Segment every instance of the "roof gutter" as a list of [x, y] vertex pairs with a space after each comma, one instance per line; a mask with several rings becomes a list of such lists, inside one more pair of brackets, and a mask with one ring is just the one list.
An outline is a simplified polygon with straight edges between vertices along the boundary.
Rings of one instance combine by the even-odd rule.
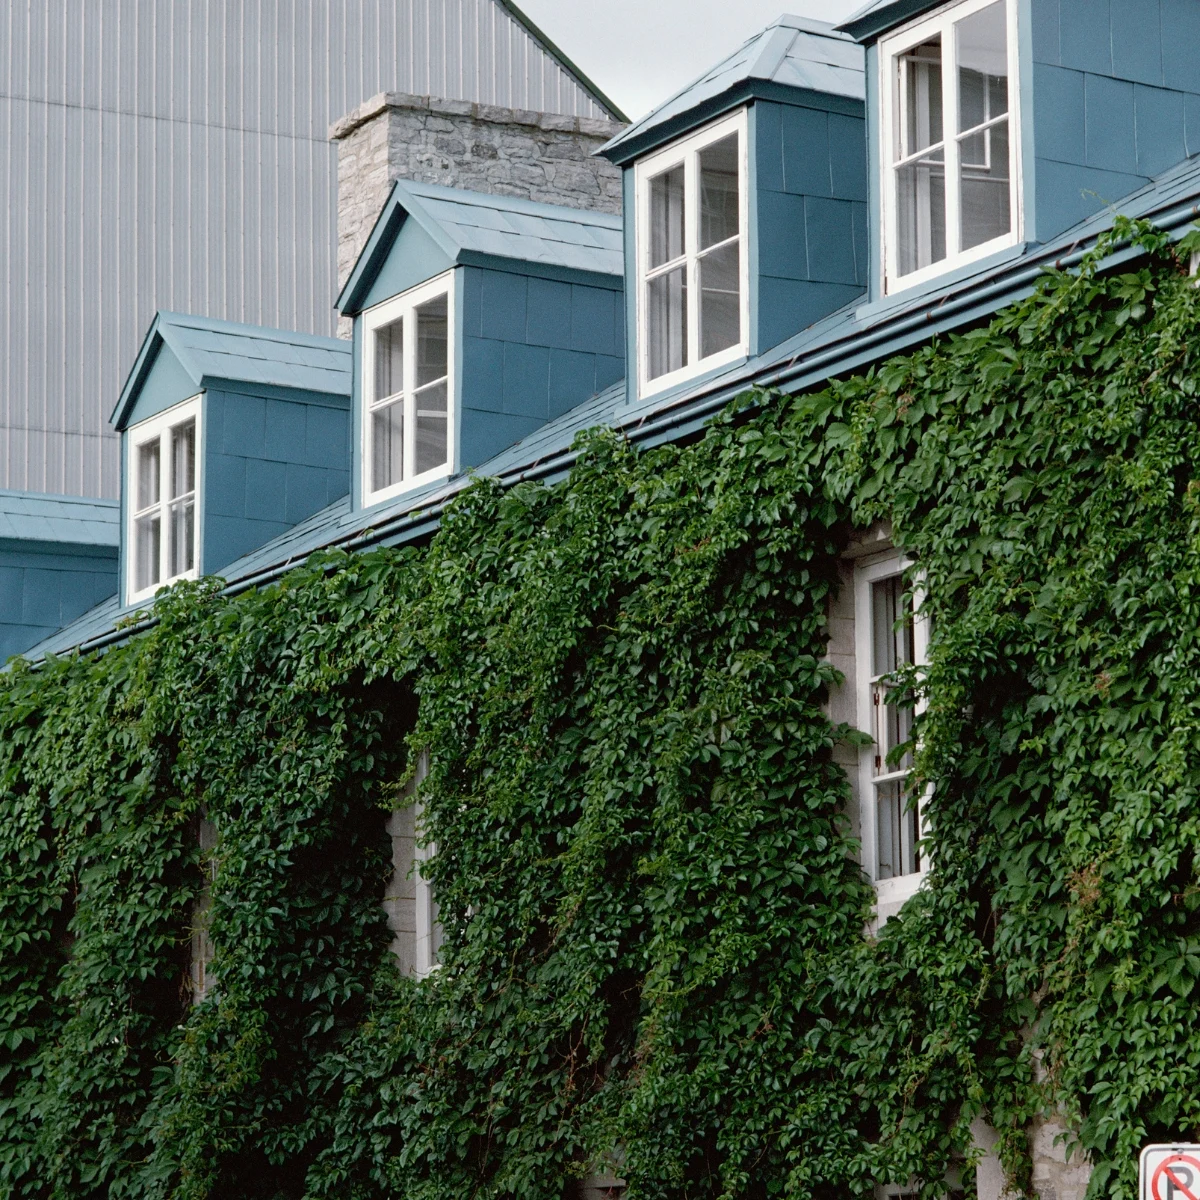
[[[798, 390], [834, 376], [822, 372], [831, 367], [838, 376], [876, 357], [872, 350], [901, 336], [925, 334], [936, 321], [939, 333], [947, 317], [977, 309], [996, 311], [989, 302], [1007, 296], [1013, 300], [1031, 291], [1048, 266], [1063, 270], [1079, 265], [1096, 238], [1090, 235], [1056, 258], [1049, 248], [1021, 270], [977, 291], [965, 291], [893, 323], [883, 322], [873, 331], [842, 336], [810, 357], [794, 360], [766, 373], [718, 388], [697, 402], [694, 398], [681, 398], [657, 414], [614, 426], [632, 441], [655, 443], [700, 427], [733, 398], [749, 389], [794, 386]], [[368, 530], [328, 542], [321, 549], [363, 550], [378, 545], [414, 542], [434, 532], [448, 504], [470, 484], [469, 476], [450, 492], [426, 508], [395, 516]], [[579, 459], [579, 451], [567, 450], [523, 468], [503, 473], [496, 478], [509, 485], [564, 475]], [[311, 557], [311, 551], [226, 585], [221, 594], [230, 597], [273, 583]], [[138, 625], [110, 631], [81, 643], [75, 650], [81, 655], [106, 648], [157, 625], [153, 617]], [[1156, 225], [1171, 232], [1200, 218], [1200, 203], [1173, 208]], [[1124, 239], [1110, 261], [1116, 265], [1135, 255], [1136, 249]], [[837, 352], [846, 340], [854, 340], [856, 351], [847, 359]], [[675, 410], [686, 403], [689, 409], [682, 421]]]

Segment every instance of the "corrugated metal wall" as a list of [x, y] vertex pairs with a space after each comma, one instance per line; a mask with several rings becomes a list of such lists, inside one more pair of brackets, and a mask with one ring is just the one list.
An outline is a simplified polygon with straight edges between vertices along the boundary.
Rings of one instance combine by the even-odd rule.
[[574, 115], [607, 117], [606, 109], [495, 0], [0, 0], [0, 487], [115, 497], [118, 489], [117, 451], [106, 420], [154, 311], [167, 309], [327, 334], [334, 332], [336, 183], [335, 153], [326, 136], [331, 122], [373, 94], [393, 90]]

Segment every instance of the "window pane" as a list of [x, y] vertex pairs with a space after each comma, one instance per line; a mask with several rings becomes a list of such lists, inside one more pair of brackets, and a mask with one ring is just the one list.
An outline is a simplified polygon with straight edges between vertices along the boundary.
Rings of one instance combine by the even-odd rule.
[[909, 741], [912, 735], [914, 712], [911, 706], [902, 707], [890, 701], [896, 689], [877, 683], [872, 686], [872, 698], [874, 722], [872, 733], [875, 741], [874, 775], [884, 775], [910, 769], [912, 765], [911, 751], [907, 752], [897, 762], [888, 762], [892, 752], [896, 747]]
[[195, 421], [190, 421], [171, 430], [171, 489], [169, 498], [174, 499], [185, 495], [195, 490]]
[[929, 155], [897, 169], [897, 261], [899, 275], [905, 275], [946, 258], [945, 169], [943, 151], [937, 150]]
[[647, 283], [648, 324], [649, 340], [648, 355], [650, 380], [683, 366], [687, 360], [687, 299], [686, 268], [680, 267]]
[[919, 828], [917, 806], [905, 791], [901, 780], [875, 785], [877, 814], [877, 878], [886, 879], [915, 873], [921, 868], [918, 854]]
[[898, 60], [899, 110], [897, 159], [901, 159], [943, 142], [942, 67], [941, 39], [939, 35], [901, 55]]
[[650, 267], [659, 266], [681, 256], [684, 252], [684, 165], [680, 165], [650, 180]]
[[195, 542], [194, 531], [194, 516], [195, 510], [194, 497], [170, 505], [170, 516], [168, 554], [168, 572], [170, 578], [174, 578], [192, 570], [195, 564], [194, 548]]
[[160, 578], [160, 553], [161, 519], [157, 512], [152, 515], [137, 519], [135, 526], [135, 590], [140, 591], [158, 582]]
[[981, 131], [960, 138], [961, 175], [960, 196], [962, 230], [960, 248], [964, 251], [1010, 232], [1012, 228], [1010, 192], [1008, 121], [1004, 119]]
[[738, 155], [738, 135], [734, 134], [701, 151], [699, 155], [700, 173], [700, 251], [738, 235], [740, 221]]
[[448, 459], [447, 384], [443, 382], [431, 386], [416, 394], [416, 465], [415, 470], [417, 474], [445, 465]]
[[396, 401], [371, 412], [372, 462], [371, 491], [377, 491], [400, 482], [403, 477], [403, 401]]
[[403, 390], [403, 321], [399, 320], [379, 329], [375, 334], [375, 400], [381, 400], [399, 393]]
[[1004, 0], [997, 2], [956, 23], [959, 101], [959, 132], [965, 132], [1008, 112], [1007, 20]]
[[443, 295], [420, 306], [416, 309], [418, 343], [417, 350], [417, 371], [416, 386], [420, 387], [447, 376], [448, 372], [447, 358], [448, 348], [447, 325], [447, 297]]
[[910, 604], [904, 602], [905, 590], [902, 576], [898, 575], [871, 584], [873, 653], [872, 660], [872, 675], [876, 677], [892, 673], [900, 666], [914, 661], [913, 635]]
[[740, 318], [740, 241], [730, 243], [710, 253], [700, 261], [700, 279], [701, 301], [700, 324], [701, 357], [706, 357], [739, 343], [741, 339]]
[[157, 438], [138, 447], [137, 454], [137, 496], [136, 507], [139, 511], [159, 502], [160, 496], [160, 440]]

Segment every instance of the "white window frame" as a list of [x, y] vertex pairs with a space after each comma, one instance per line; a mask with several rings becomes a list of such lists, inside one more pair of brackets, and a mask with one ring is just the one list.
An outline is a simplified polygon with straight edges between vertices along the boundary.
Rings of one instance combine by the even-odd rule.
[[[1006, 0], [1009, 95], [1010, 206], [1012, 231], [965, 251], [953, 251], [961, 236], [960, 200], [958, 183], [959, 149], [957, 132], [958, 122], [957, 47], [953, 32], [953, 24], [989, 6], [995, 0], [961, 0], [907, 25], [879, 41], [879, 56], [881, 112], [880, 194], [883, 198], [882, 230], [885, 294], [895, 294], [1021, 242], [1024, 228], [1021, 139], [1021, 83], [1019, 58], [1017, 1]], [[896, 153], [898, 135], [896, 58], [939, 33], [942, 39], [943, 137], [946, 184], [946, 258], [902, 276], [898, 272], [898, 219]]]
[[[359, 385], [360, 451], [360, 489], [364, 508], [456, 473], [458, 454], [458, 385], [456, 367], [457, 334], [456, 303], [457, 272], [452, 270], [367, 309], [362, 314], [363, 347]], [[404, 424], [405, 460], [406, 468], [415, 461], [415, 421], [411, 419], [416, 365], [415, 345], [408, 335], [415, 309], [442, 294], [447, 297], [447, 460], [445, 464], [381, 489], [372, 489], [372, 409], [374, 404], [376, 340], [375, 334], [379, 329], [400, 319], [405, 320], [404, 371], [405, 420]]]
[[[193, 580], [199, 577], [201, 562], [203, 508], [202, 504], [204, 451], [202, 409], [203, 392], [126, 429], [125, 493], [126, 603], [136, 603], [152, 597], [161, 589], [183, 580]], [[194, 536], [193, 567], [188, 571], [172, 576], [168, 576], [169, 538], [167, 518], [170, 461], [169, 446], [169, 431], [190, 420], [195, 422]], [[137, 568], [136, 519], [139, 512], [137, 508], [137, 457], [139, 448], [156, 439], [160, 440], [160, 507], [162, 514], [160, 545], [160, 580], [140, 590], [136, 590]]]
[[[743, 108], [639, 161], [635, 167], [636, 227], [635, 231], [637, 340], [639, 395], [658, 393], [694, 377], [746, 357], [749, 352], [749, 166], [747, 109]], [[649, 379], [648, 313], [645, 298], [650, 248], [650, 180], [677, 165], [684, 164], [684, 239], [688, 289], [687, 340], [689, 352], [698, 352], [700, 308], [698, 234], [698, 200], [699, 152], [736, 132], [739, 139], [739, 235], [740, 339], [735, 345], [704, 358], [695, 359], [674, 371]], [[653, 273], [657, 276], [663, 269], [658, 266]]]
[[[893, 553], [855, 566], [855, 633], [856, 707], [859, 729], [874, 735], [872, 658], [873, 646], [872, 584], [904, 574], [913, 565], [911, 559]], [[927, 858], [923, 857], [921, 868], [916, 872], [884, 880], [877, 878], [878, 848], [874, 761], [876, 747], [872, 744], [860, 750], [858, 776], [860, 835], [864, 868], [874, 883], [878, 906], [900, 905], [919, 889], [928, 872]], [[914, 588], [913, 654], [916, 666], [926, 664], [928, 655], [928, 619], [921, 613], [921, 592]], [[918, 841], [926, 836], [924, 797], [918, 808]], [[916, 713], [924, 711], [925, 702], [917, 702]]]
[[427, 750], [422, 750], [416, 764], [416, 768], [410, 787], [414, 796], [414, 860], [412, 869], [414, 877], [414, 945], [413, 974], [418, 978], [426, 978], [441, 966], [436, 953], [441, 941], [441, 928], [432, 882], [425, 876], [425, 867], [437, 854], [436, 844], [422, 844], [423, 828], [423, 808], [419, 796], [419, 789], [429, 773], [429, 756]]

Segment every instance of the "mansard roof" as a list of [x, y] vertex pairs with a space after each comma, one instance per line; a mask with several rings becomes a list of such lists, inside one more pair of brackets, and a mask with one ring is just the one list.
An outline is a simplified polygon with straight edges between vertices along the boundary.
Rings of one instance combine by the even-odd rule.
[[160, 312], [152, 323], [110, 419], [116, 430], [124, 429], [161, 346], [169, 347], [198, 391], [217, 382], [272, 386], [319, 394], [350, 396], [352, 345], [345, 340], [169, 312]]
[[783, 88], [822, 96], [824, 104], [839, 99], [860, 107], [865, 99], [864, 53], [846, 34], [838, 32], [831, 24], [785, 14], [742, 45], [739, 49], [606, 144], [600, 152], [620, 165], [757, 95], [778, 95]]
[[[611, 428], [644, 447], [678, 440], [697, 433], [733, 398], [751, 388], [778, 388], [793, 394], [821, 387], [828, 379], [878, 363], [923, 344], [933, 336], [970, 326], [1031, 292], [1047, 267], [1072, 268], [1118, 215], [1147, 219], [1179, 236], [1193, 226], [1200, 197], [1200, 156], [1193, 156], [1050, 243], [1021, 245], [929, 284], [874, 303], [855, 301], [755, 359], [675, 391], [628, 403], [624, 384], [617, 384], [543, 426], [468, 474], [441, 480], [366, 510], [353, 511], [344, 498], [223, 570], [230, 594], [272, 582], [320, 548], [333, 547], [349, 550], [416, 542], [435, 531], [444, 507], [478, 476], [497, 478], [509, 485], [528, 480], [554, 481], [565, 476], [577, 458], [572, 446], [580, 431], [597, 427]], [[131, 630], [117, 622], [129, 614], [114, 597], [27, 652], [32, 659], [77, 648], [97, 649], [129, 637]], [[1117, 268], [1142, 252], [1126, 245], [1106, 260], [1109, 268]]]
[[411, 217], [454, 264], [493, 265], [516, 262], [595, 275], [623, 276], [623, 223], [620, 216], [517, 198], [473, 192], [446, 186], [399, 180], [395, 184], [336, 303], [343, 314], [358, 311], [402, 224]]

